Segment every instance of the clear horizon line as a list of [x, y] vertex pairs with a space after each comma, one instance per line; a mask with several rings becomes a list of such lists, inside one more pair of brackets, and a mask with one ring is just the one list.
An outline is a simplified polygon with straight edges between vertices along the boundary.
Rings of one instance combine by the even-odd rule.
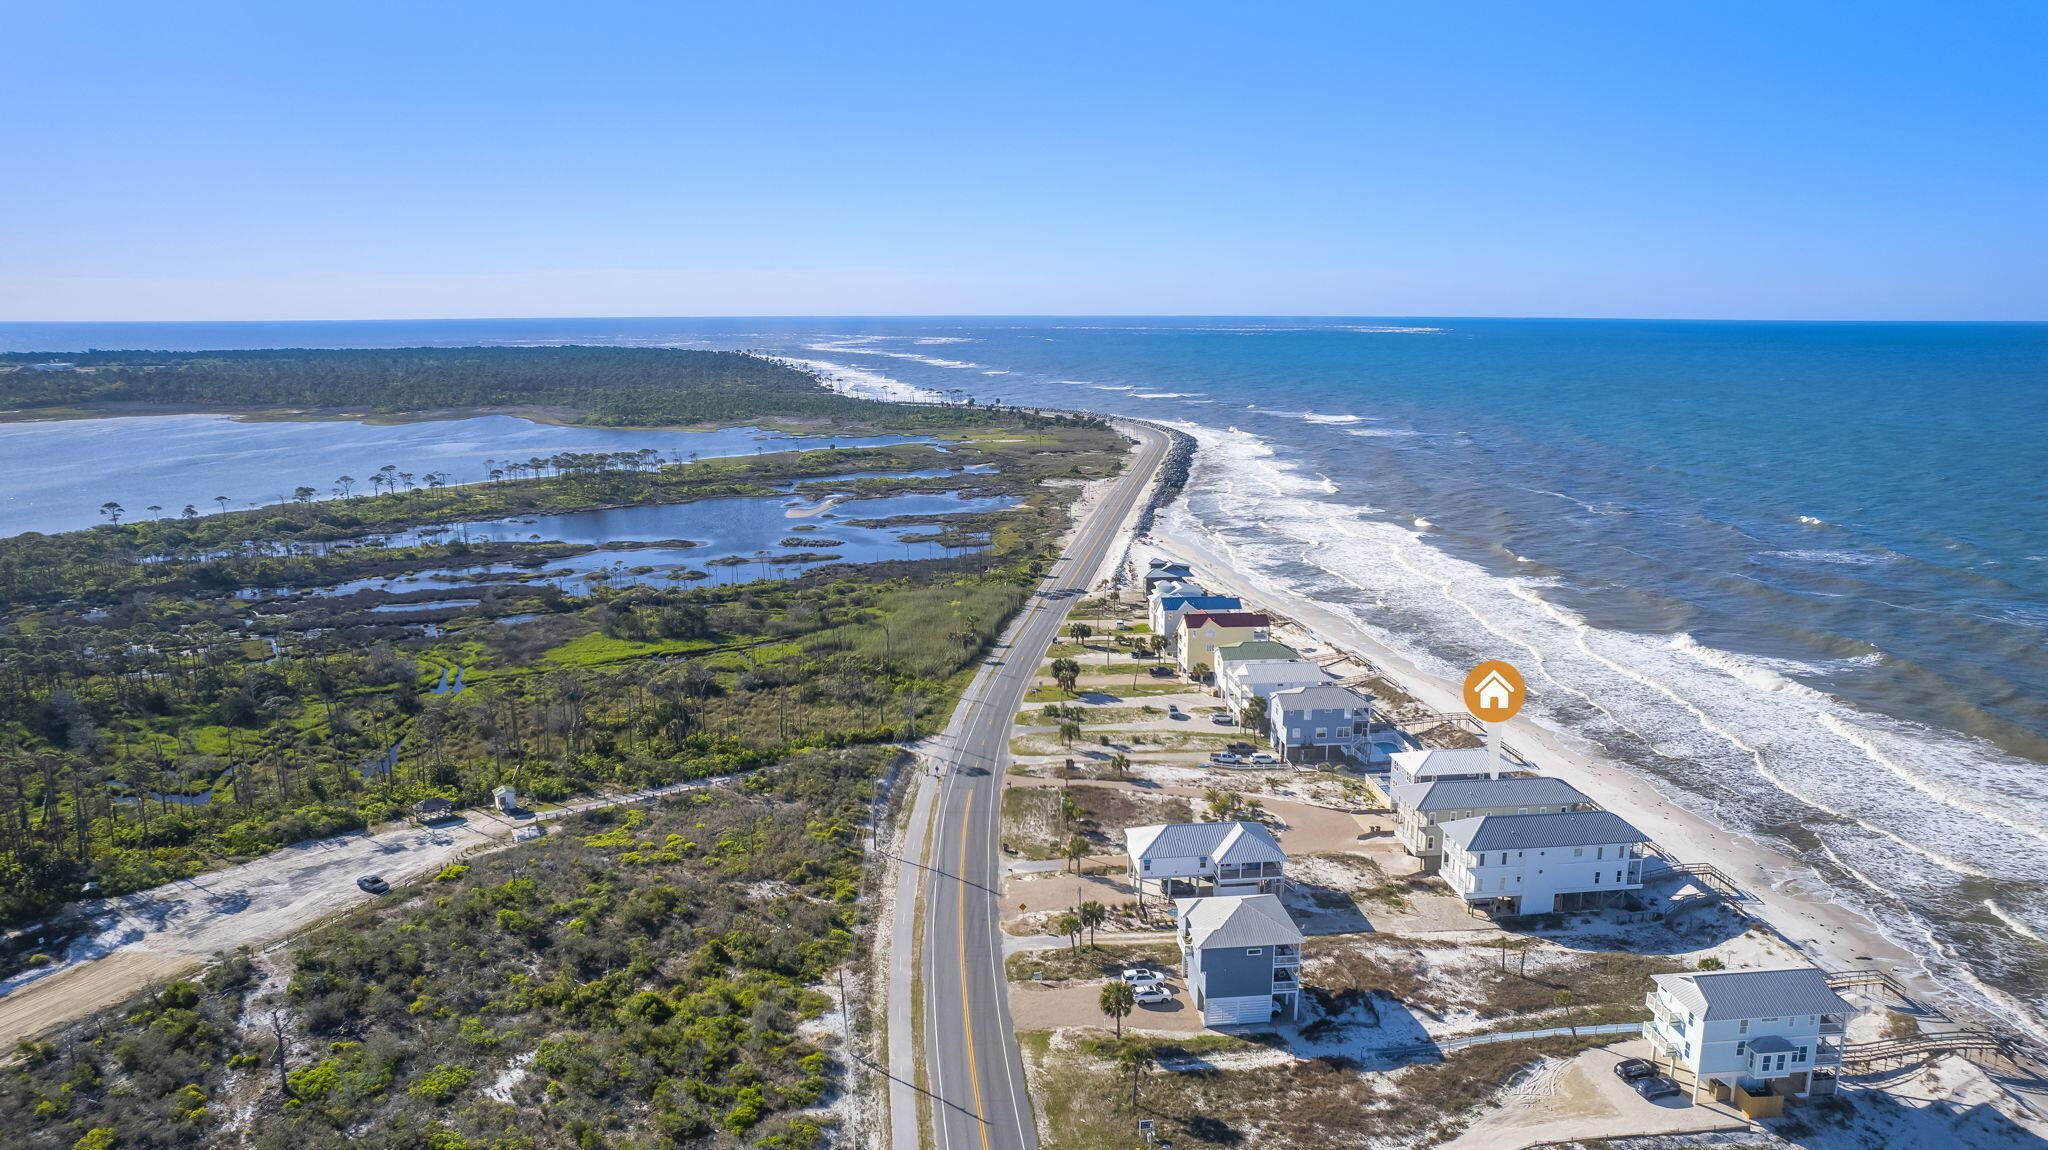
[[1162, 320], [1482, 321], [1499, 320], [1534, 322], [1658, 322], [1689, 323], [2034, 325], [2048, 323], [2048, 319], [1953, 319], [1825, 317], [1748, 317], [1656, 315], [1464, 315], [1304, 313], [1258, 313], [1050, 312], [1046, 313], [775, 313], [608, 315], [496, 315], [412, 317], [330, 317], [274, 319], [156, 319], [0, 320], [0, 328], [75, 326], [236, 324], [251, 325], [383, 323], [393, 324], [474, 323], [554, 321], [596, 322], [600, 321], [889, 320]]

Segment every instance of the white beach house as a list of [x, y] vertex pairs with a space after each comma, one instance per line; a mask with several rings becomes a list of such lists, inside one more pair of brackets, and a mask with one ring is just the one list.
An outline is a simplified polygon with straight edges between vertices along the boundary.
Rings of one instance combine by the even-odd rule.
[[1708, 1096], [1734, 1103], [1753, 1116], [1774, 1116], [1783, 1098], [1835, 1092], [1847, 1023], [1857, 1010], [1830, 987], [1823, 972], [1810, 966], [1780, 969], [1715, 971], [1655, 975], [1647, 1001], [1652, 1016], [1644, 1031], [1661, 1063], [1697, 1099]]
[[1277, 891], [1284, 881], [1285, 854], [1269, 829], [1252, 821], [1164, 824], [1128, 828], [1124, 831], [1131, 876], [1141, 899], [1150, 885], [1168, 898], [1176, 894], [1176, 883], [1198, 892], [1206, 885], [1208, 894], [1247, 894]]
[[1612, 904], [1625, 892], [1640, 889], [1643, 863], [1640, 847], [1649, 838], [1617, 815], [1605, 810], [1567, 813], [1488, 815], [1441, 823], [1442, 849], [1441, 876], [1463, 899], [1501, 916], [1539, 914]]
[[1270, 894], [1180, 899], [1175, 907], [1186, 985], [1208, 1026], [1266, 1023], [1277, 1017], [1298, 1018], [1300, 1001], [1299, 967], [1303, 935], [1278, 897]]
[[1592, 800], [1562, 780], [1547, 777], [1517, 776], [1497, 778], [1435, 778], [1393, 787], [1390, 795], [1395, 813], [1397, 833], [1409, 851], [1424, 862], [1426, 870], [1434, 870], [1441, 862], [1443, 823], [1490, 815], [1562, 813], [1593, 808]]
[[1216, 648], [1214, 655], [1215, 687], [1225, 706], [1240, 718], [1253, 697], [1269, 698], [1274, 691], [1331, 681], [1330, 676], [1315, 664], [1302, 658], [1293, 649], [1272, 640], [1254, 640]]
[[1436, 779], [1485, 778], [1495, 774], [1510, 775], [1534, 774], [1527, 765], [1513, 759], [1498, 762], [1485, 748], [1458, 748], [1454, 749], [1427, 749], [1395, 753], [1390, 756], [1390, 786], [1398, 786]]

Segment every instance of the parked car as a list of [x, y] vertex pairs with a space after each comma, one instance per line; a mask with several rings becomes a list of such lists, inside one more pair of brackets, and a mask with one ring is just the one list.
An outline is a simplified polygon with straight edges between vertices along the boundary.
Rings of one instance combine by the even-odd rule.
[[1258, 752], [1250, 755], [1248, 761], [1256, 765], [1267, 765], [1278, 764], [1281, 760], [1271, 754], [1263, 752]]
[[1228, 712], [1218, 711], [1211, 716], [1211, 722], [1217, 725], [1227, 726], [1236, 725], [1236, 720]]
[[1656, 1074], [1656, 1068], [1651, 1062], [1637, 1057], [1619, 1061], [1614, 1068], [1615, 1074], [1625, 1081], [1632, 1082]]
[[1164, 980], [1165, 976], [1162, 972], [1147, 968], [1127, 968], [1122, 971], [1121, 977], [1123, 981], [1134, 986], [1143, 986], [1156, 985]]
[[1187, 717], [1180, 710], [1176, 704], [1168, 704], [1167, 711], [1169, 718], [1177, 720]]
[[1149, 983], [1138, 986], [1135, 991], [1135, 1001], [1139, 1004], [1159, 1004], [1172, 1001], [1173, 997], [1171, 990], [1159, 983]]
[[1664, 1077], [1653, 1074], [1634, 1080], [1633, 1085], [1638, 1094], [1646, 1100], [1653, 1100], [1678, 1094], [1682, 1091], [1676, 1083]]
[[1210, 761], [1215, 764], [1234, 765], [1243, 763], [1244, 759], [1237, 754], [1225, 751], [1213, 753], [1210, 757]]
[[369, 875], [356, 879], [356, 885], [364, 891], [376, 895], [387, 893], [390, 889], [389, 884], [379, 875]]
[[1149, 669], [1149, 674], [1154, 677], [1159, 677], [1164, 678], [1171, 677], [1174, 673], [1173, 669], [1169, 666], [1165, 665], [1155, 665]]

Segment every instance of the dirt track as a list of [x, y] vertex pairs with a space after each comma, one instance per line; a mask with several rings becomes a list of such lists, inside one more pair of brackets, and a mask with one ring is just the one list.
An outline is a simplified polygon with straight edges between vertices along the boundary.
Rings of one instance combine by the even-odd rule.
[[[426, 877], [470, 851], [508, 845], [513, 829], [537, 820], [509, 818], [487, 810], [470, 810], [463, 818], [431, 827], [396, 826], [371, 836], [355, 835], [296, 844], [247, 863], [134, 894], [80, 906], [98, 929], [75, 942], [58, 963], [0, 982], [0, 1049], [130, 996], [151, 981], [166, 979], [241, 946], [263, 946], [316, 921], [371, 900], [354, 885], [360, 875], [379, 874], [395, 886]], [[542, 815], [542, 820], [722, 781], [714, 779], [580, 802]]]

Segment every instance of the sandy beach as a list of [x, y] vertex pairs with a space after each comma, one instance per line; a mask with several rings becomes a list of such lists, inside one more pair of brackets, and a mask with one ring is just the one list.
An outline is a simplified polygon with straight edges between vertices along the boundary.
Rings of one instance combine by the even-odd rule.
[[[1572, 737], [1521, 717], [1509, 724], [1504, 738], [1547, 774], [1565, 780], [1649, 834], [1671, 856], [1683, 862], [1712, 864], [1734, 878], [1756, 901], [1749, 906], [1789, 943], [1823, 969], [1878, 968], [1899, 977], [1921, 1000], [1939, 1004], [1959, 1022], [1984, 1022], [1985, 1007], [1930, 979], [1916, 955], [1887, 939], [1871, 921], [1836, 903], [1809, 893], [1800, 878], [1808, 871], [1801, 861], [1717, 825], [1668, 801], [1649, 780], [1573, 744]], [[1449, 714], [1464, 711], [1458, 686], [1421, 670], [1336, 613], [1258, 580], [1191, 536], [1163, 524], [1132, 550], [1138, 566], [1157, 555], [1193, 564], [1198, 580], [1213, 590], [1233, 594], [1276, 615], [1275, 637], [1320, 661], [1337, 652], [1352, 656], [1355, 670], [1340, 662], [1329, 669], [1340, 676], [1367, 669], [1355, 660], [1364, 658], [1426, 705]]]

